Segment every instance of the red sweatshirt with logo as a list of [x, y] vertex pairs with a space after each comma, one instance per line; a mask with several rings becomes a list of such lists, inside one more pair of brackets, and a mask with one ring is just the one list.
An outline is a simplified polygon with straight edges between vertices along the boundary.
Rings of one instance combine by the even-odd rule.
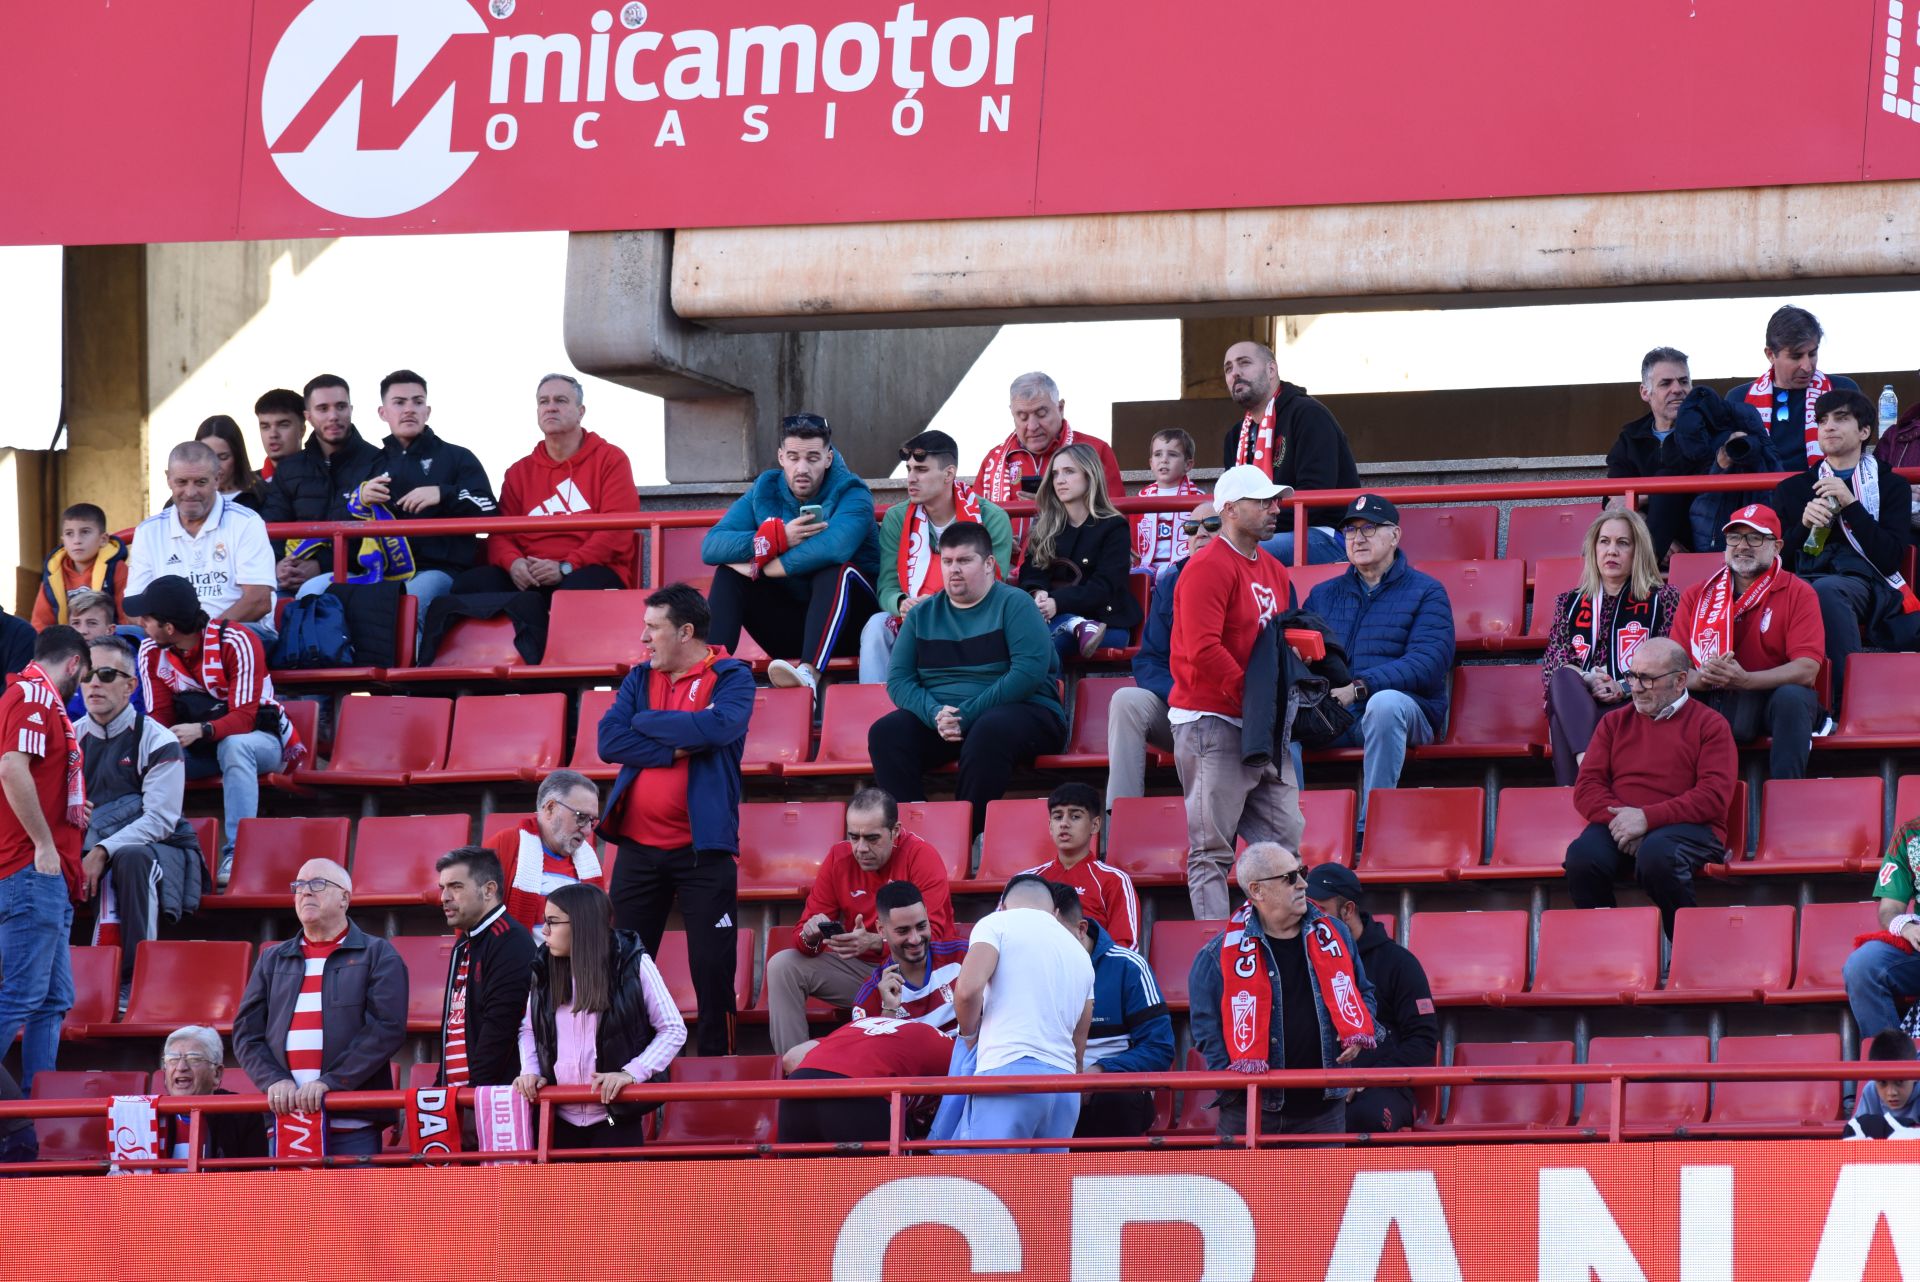
[[[584, 432], [582, 447], [566, 460], [555, 461], [547, 451], [544, 439], [507, 471], [500, 495], [499, 514], [510, 517], [541, 516], [638, 511], [640, 506], [629, 459], [624, 452], [593, 432]], [[627, 589], [637, 586], [636, 531], [624, 529], [600, 531], [556, 531], [552, 533], [490, 533], [486, 542], [488, 561], [504, 570], [525, 555], [569, 563], [577, 567], [600, 564], [614, 571]]]
[[1221, 535], [1188, 560], [1176, 583], [1169, 665], [1173, 678], [1171, 708], [1241, 718], [1246, 665], [1259, 632], [1266, 622], [1289, 606], [1290, 590], [1287, 568], [1266, 552], [1257, 550], [1250, 560]]

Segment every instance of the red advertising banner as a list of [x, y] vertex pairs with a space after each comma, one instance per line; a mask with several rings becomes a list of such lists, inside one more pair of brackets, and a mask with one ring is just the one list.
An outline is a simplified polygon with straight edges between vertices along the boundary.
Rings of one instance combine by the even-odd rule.
[[1920, 1272], [1920, 1167], [1907, 1145], [1824, 1141], [1465, 1147], [1358, 1153], [1352, 1151], [1120, 1155], [1024, 1158], [764, 1160], [323, 1173], [302, 1177], [212, 1174], [143, 1180], [47, 1179], [7, 1181], [8, 1220], [34, 1232], [0, 1234], [0, 1276], [64, 1279], [177, 1276], [183, 1259], [203, 1279], [471, 1279], [737, 1278], [848, 1282], [1005, 1277], [1040, 1282], [1248, 1282], [1269, 1280], [1451, 1282], [1806, 1279], [1810, 1282], [1881, 1282]]
[[1176, 5], [1020, 0], [650, 0], [129, 0], [8, 4], [0, 28], [11, 56], [0, 94], [8, 126], [0, 135], [0, 243], [167, 241], [407, 232], [766, 225], [1344, 203], [1839, 182], [1920, 176], [1920, 23], [1914, 0], [1801, 0], [1427, 3], [1198, 0]]

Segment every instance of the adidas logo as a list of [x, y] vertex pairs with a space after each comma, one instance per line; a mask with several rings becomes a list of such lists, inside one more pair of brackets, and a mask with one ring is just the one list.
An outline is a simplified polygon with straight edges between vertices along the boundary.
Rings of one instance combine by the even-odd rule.
[[715, 929], [730, 929], [735, 927], [730, 913], [724, 915], [716, 922]]
[[169, 555], [166, 564], [173, 565], [181, 564], [181, 558], [176, 552]]
[[41, 712], [35, 711], [29, 715], [25, 724], [36, 725], [45, 725]]

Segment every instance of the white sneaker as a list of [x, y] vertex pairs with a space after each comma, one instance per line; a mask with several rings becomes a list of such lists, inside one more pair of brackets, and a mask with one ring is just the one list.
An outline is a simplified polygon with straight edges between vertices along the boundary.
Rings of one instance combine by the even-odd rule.
[[812, 694], [818, 696], [818, 676], [808, 663], [797, 663], [783, 659], [776, 659], [770, 662], [768, 669], [768, 679], [771, 686], [778, 688], [804, 687]]
[[218, 889], [224, 891], [228, 885], [231, 877], [233, 861], [233, 851], [229, 849], [222, 853], [218, 862], [217, 869], [216, 883]]

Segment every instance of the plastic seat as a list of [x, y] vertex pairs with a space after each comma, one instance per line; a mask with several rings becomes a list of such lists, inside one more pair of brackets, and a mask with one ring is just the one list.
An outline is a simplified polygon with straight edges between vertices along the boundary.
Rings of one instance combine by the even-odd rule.
[[217, 816], [198, 816], [188, 820], [201, 851], [205, 869], [204, 896], [213, 894], [216, 883], [216, 863], [222, 839], [222, 819]]
[[884, 685], [838, 682], [827, 686], [824, 691], [819, 745], [814, 761], [784, 767], [785, 776], [858, 775], [871, 772], [868, 733], [874, 722], [896, 709]]
[[439, 903], [438, 877], [433, 867], [439, 858], [455, 848], [466, 845], [471, 822], [466, 814], [372, 816], [360, 820], [355, 831], [352, 870], [354, 884], [352, 902], [356, 907], [401, 906]]
[[1343, 561], [1301, 566], [1288, 566], [1289, 580], [1298, 603], [1303, 607], [1312, 590], [1320, 584], [1338, 577], [1349, 570], [1349, 565]]
[[1768, 991], [1764, 1000], [1770, 1004], [1787, 1004], [1844, 1001], [1845, 995], [1843, 968], [1858, 936], [1879, 930], [1878, 899], [1861, 902], [1805, 904], [1800, 908], [1797, 958], [1793, 983], [1786, 991]]
[[1446, 590], [1454, 618], [1456, 646], [1461, 649], [1480, 650], [1520, 649], [1531, 645], [1524, 626], [1525, 592], [1525, 565], [1516, 561], [1422, 560], [1415, 558], [1414, 566], [1440, 581]]
[[1533, 984], [1526, 994], [1491, 994], [1490, 1003], [1497, 1006], [1558, 1006], [1627, 1004], [1635, 994], [1652, 991], [1659, 981], [1661, 929], [1659, 909], [1649, 906], [1628, 908], [1552, 910], [1541, 912]]
[[437, 1031], [441, 1028], [454, 936], [448, 935], [396, 935], [390, 940], [406, 966], [408, 979], [408, 1031], [413, 1032]]
[[75, 997], [62, 1022], [61, 1035], [62, 1040], [79, 1040], [87, 1037], [91, 1026], [110, 1024], [116, 1018], [123, 952], [118, 945], [77, 945], [70, 948], [70, 965]]
[[1768, 992], [1786, 990], [1792, 978], [1795, 912], [1791, 905], [1755, 907], [1692, 907], [1677, 910], [1667, 982], [1659, 991], [1636, 995], [1635, 1004], [1704, 1002], [1730, 1003], [1762, 1000]]
[[1424, 569], [1427, 562], [1438, 560], [1483, 560], [1495, 557], [1499, 510], [1492, 505], [1419, 507], [1400, 507], [1401, 545], [1416, 565]]
[[509, 666], [509, 675], [578, 679], [619, 678], [649, 657], [644, 640], [645, 597], [650, 594], [643, 590], [556, 591], [551, 598], [547, 647], [538, 665], [525, 665], [516, 654]]
[[467, 618], [454, 622], [443, 634], [431, 663], [391, 669], [387, 674], [388, 680], [409, 683], [505, 679], [511, 667], [523, 665], [524, 661], [515, 644], [515, 628], [511, 619], [502, 615], [484, 619]]
[[1549, 739], [1548, 724], [1543, 702], [1539, 667], [1531, 664], [1458, 666], [1453, 670], [1448, 722], [1444, 736], [1436, 743], [1413, 750], [1418, 759], [1479, 758], [1520, 758], [1544, 756]]
[[[684, 929], [665, 931], [654, 960], [680, 1012], [690, 1021], [697, 1013], [697, 1000], [694, 989]], [[737, 931], [735, 987], [735, 1011], [748, 1010], [752, 1005], [755, 931], [743, 928]]]
[[1160, 920], [1154, 923], [1147, 953], [1150, 968], [1166, 1005], [1173, 1010], [1186, 1010], [1189, 1005], [1189, 977], [1192, 965], [1200, 949], [1226, 928], [1228, 923], [1223, 921]]
[[1723, 871], [1732, 876], [1854, 872], [1874, 869], [1881, 860], [1882, 782], [1876, 777], [1769, 780], [1763, 787], [1759, 835], [1753, 860], [1730, 863]]
[[[1625, 1088], [1623, 1128], [1638, 1132], [1666, 1132], [1701, 1123], [1707, 1114], [1708, 1088], [1706, 1082], [1630, 1082]], [[1591, 1065], [1634, 1064], [1704, 1064], [1709, 1062], [1708, 1039], [1704, 1036], [1593, 1037], [1589, 1043], [1586, 1062]], [[1607, 1082], [1587, 1083], [1578, 1125], [1599, 1130], [1610, 1129], [1613, 1119], [1612, 1094]]]
[[701, 545], [711, 526], [682, 526], [678, 527], [654, 527], [651, 585], [659, 587], [678, 582], [697, 587], [705, 596], [713, 577], [715, 567], [706, 565], [701, 556]]
[[1116, 800], [1109, 823], [1106, 862], [1130, 875], [1136, 886], [1185, 886], [1186, 880], [1185, 866], [1189, 845], [1185, 800], [1182, 796], [1125, 798]]
[[162, 1037], [187, 1024], [204, 1024], [229, 1034], [248, 979], [252, 946], [244, 941], [148, 940], [136, 950], [130, 1000], [125, 1016], [117, 1023], [91, 1026], [91, 1036]]
[[[752, 1143], [771, 1143], [774, 1137], [778, 1101], [771, 1099], [713, 1099], [669, 1101], [662, 1106], [655, 1143], [662, 1145]], [[776, 1080], [781, 1076], [777, 1055], [677, 1058], [670, 1067], [669, 1076], [672, 1082], [735, 1082]]]
[[[1451, 1087], [1449, 1105], [1442, 1127], [1465, 1130], [1496, 1129], [1549, 1129], [1567, 1126], [1572, 1112], [1572, 1086], [1534, 1083], [1500, 1083], [1495, 1073], [1487, 1073], [1487, 1080]], [[1457, 1043], [1452, 1063], [1455, 1068], [1551, 1067], [1573, 1065], [1574, 1049], [1572, 1041]]]
[[1602, 508], [1598, 502], [1590, 500], [1584, 502], [1546, 505], [1513, 505], [1508, 512], [1504, 559], [1520, 560], [1534, 566], [1543, 559], [1571, 558], [1578, 561], [1582, 554], [1585, 533]]
[[1586, 821], [1574, 807], [1572, 787], [1533, 787], [1529, 788], [1504, 788], [1498, 793], [1493, 846], [1488, 866], [1464, 870], [1463, 876], [1474, 879], [1532, 878], [1561, 876], [1567, 847], [1585, 829]]
[[1472, 788], [1376, 788], [1370, 796], [1368, 832], [1359, 870], [1365, 879], [1404, 882], [1456, 880], [1464, 869], [1478, 864], [1482, 856], [1484, 789]]
[[1894, 822], [1897, 827], [1906, 823], [1911, 819], [1920, 818], [1920, 775], [1909, 774], [1900, 776], [1897, 782], [1896, 791]]
[[1815, 743], [1827, 747], [1904, 748], [1920, 746], [1920, 653], [1860, 653], [1848, 659], [1839, 721], [1835, 735]]
[[912, 802], [899, 804], [899, 821], [904, 831], [913, 833], [929, 843], [942, 856], [951, 882], [965, 881], [970, 874], [972, 857], [971, 808], [969, 803], [958, 801]]
[[1357, 813], [1357, 796], [1352, 788], [1302, 790], [1299, 795], [1304, 827], [1300, 857], [1305, 866], [1312, 867], [1322, 863], [1335, 863], [1351, 868], [1354, 864], [1354, 841]]
[[830, 849], [845, 838], [845, 803], [837, 802], [780, 802], [747, 804], [739, 807], [739, 898], [744, 901], [801, 899], [806, 895]]
[[1717, 552], [1685, 553], [1674, 553], [1669, 564], [1668, 583], [1683, 595], [1689, 587], [1704, 582], [1725, 566], [1724, 554]]
[[748, 776], [780, 776], [788, 767], [807, 761], [812, 731], [812, 692], [800, 687], [788, 688], [763, 687], [756, 690], [753, 708], [743, 749], [742, 774]]
[[[1135, 687], [1131, 677], [1104, 677], [1082, 676], [1076, 685], [1071, 709], [1072, 729], [1064, 753], [1039, 755], [1033, 765], [1038, 769], [1105, 769], [1108, 765], [1108, 709], [1117, 691]], [[1158, 749], [1149, 749], [1150, 761], [1157, 753]]]
[[987, 806], [979, 872], [969, 890], [998, 890], [1014, 875], [1050, 861], [1057, 853], [1051, 838], [1046, 800], [1042, 798], [992, 800]]
[[598, 752], [598, 728], [601, 720], [614, 702], [618, 691], [608, 688], [597, 688], [581, 691], [571, 756], [568, 762], [568, 768], [578, 771], [597, 781], [610, 781], [616, 777], [619, 768], [604, 761]]
[[[1833, 1129], [1841, 1119], [1842, 1085], [1839, 1081], [1776, 1081], [1714, 1083], [1707, 1131], [1801, 1128]], [[1840, 1037], [1835, 1033], [1787, 1035], [1723, 1036], [1716, 1047], [1717, 1064], [1833, 1063], [1842, 1058]]]
[[[1171, 1126], [1173, 1133], [1215, 1134], [1218, 1130], [1217, 1090], [1203, 1088], [1197, 1089], [1183, 1089], [1178, 1113]], [[1201, 1072], [1208, 1071], [1205, 1059], [1197, 1049], [1189, 1048], [1182, 1071]]]
[[[106, 1114], [89, 1117], [39, 1118], [34, 1120], [41, 1162], [104, 1161], [112, 1154]], [[139, 1070], [94, 1071], [50, 1070], [36, 1072], [30, 1094], [33, 1100], [78, 1099], [103, 1099], [118, 1095], [146, 1094], [147, 1073]]]
[[519, 826], [523, 822], [535, 816], [533, 811], [521, 811], [515, 812], [497, 811], [487, 815], [482, 821], [480, 844], [489, 844], [501, 831]]
[[347, 863], [349, 820], [344, 817], [305, 818], [277, 817], [242, 819], [238, 824], [231, 881], [224, 893], [203, 896], [201, 910], [292, 909], [292, 897], [288, 887], [304, 863], [311, 859], [330, 859], [344, 867]]
[[321, 786], [362, 787], [404, 787], [411, 772], [435, 770], [444, 764], [453, 712], [453, 700], [436, 697], [352, 695], [340, 700], [335, 736], [329, 761], [324, 769], [303, 769], [295, 774], [300, 783]]
[[1441, 1005], [1486, 1005], [1494, 994], [1514, 994], [1526, 990], [1529, 916], [1525, 910], [1481, 912], [1416, 912], [1410, 918], [1408, 946], [1425, 968], [1435, 1002]]
[[[308, 749], [301, 765], [309, 765], [318, 759], [320, 748], [318, 725], [320, 703], [313, 699], [290, 699], [281, 703], [282, 710], [300, 741]], [[296, 770], [292, 776], [279, 772], [270, 773], [266, 778], [271, 785], [281, 787], [296, 787], [300, 771]], [[217, 785], [218, 780], [208, 780]]]
[[1555, 619], [1555, 607], [1560, 594], [1577, 588], [1584, 569], [1583, 557], [1547, 557], [1532, 563], [1533, 579], [1531, 594], [1531, 609], [1527, 636], [1544, 642], [1551, 634]]
[[[566, 694], [554, 692], [539, 694], [465, 695], [455, 702], [452, 730], [444, 768], [411, 771], [407, 781], [413, 786], [511, 781], [536, 782], [561, 763], [565, 744]], [[588, 595], [581, 592], [555, 595]]]

